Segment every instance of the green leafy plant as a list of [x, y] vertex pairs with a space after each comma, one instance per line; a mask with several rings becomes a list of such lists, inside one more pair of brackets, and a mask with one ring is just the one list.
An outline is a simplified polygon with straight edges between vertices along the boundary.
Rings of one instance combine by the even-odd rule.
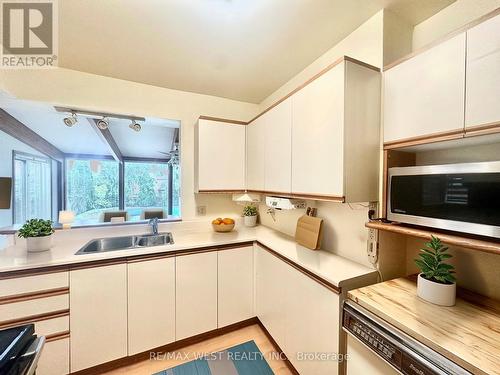
[[419, 255], [419, 259], [414, 259], [417, 266], [421, 269], [422, 275], [425, 279], [439, 283], [446, 284], [451, 284], [455, 282], [454, 270], [454, 266], [443, 262], [444, 260], [452, 257], [453, 256], [445, 252], [449, 249], [444, 246], [439, 238], [432, 236], [431, 241], [425, 244], [425, 248], [422, 248]]
[[22, 226], [18, 233], [18, 237], [22, 238], [35, 237], [42, 237], [51, 235], [54, 231], [51, 220], [35, 219], [30, 219]]
[[257, 207], [253, 205], [246, 205], [243, 210], [243, 216], [256, 216], [258, 213]]

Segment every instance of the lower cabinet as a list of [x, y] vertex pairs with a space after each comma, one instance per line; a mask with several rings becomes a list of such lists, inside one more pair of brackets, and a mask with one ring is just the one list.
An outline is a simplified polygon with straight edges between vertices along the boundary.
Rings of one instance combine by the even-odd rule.
[[64, 375], [70, 373], [69, 353], [70, 349], [70, 338], [65, 338], [47, 342], [45, 343], [38, 364], [36, 372], [37, 375]]
[[176, 259], [176, 296], [175, 300], [176, 312], [176, 340], [182, 339], [216, 329], [217, 323], [217, 252], [207, 252], [205, 253], [177, 256]]
[[175, 341], [175, 257], [156, 259], [156, 260], [134, 262], [127, 265], [128, 271], [128, 355], [132, 355], [165, 345]]
[[222, 327], [248, 319], [255, 316], [254, 311], [254, 278], [253, 255], [253, 246], [241, 247], [241, 248], [221, 250], [218, 253], [218, 328]]
[[338, 295], [300, 272], [257, 245], [256, 252], [256, 314], [299, 373], [306, 375], [339, 374], [339, 365], [335, 358], [339, 351], [339, 343], [340, 299]]
[[71, 372], [75, 372], [87, 368], [127, 356], [127, 264], [122, 264], [70, 271], [70, 286]]

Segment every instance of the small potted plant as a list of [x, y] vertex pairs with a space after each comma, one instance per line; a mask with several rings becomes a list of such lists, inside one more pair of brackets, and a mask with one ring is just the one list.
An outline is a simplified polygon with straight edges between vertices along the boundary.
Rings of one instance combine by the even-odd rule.
[[439, 238], [432, 236], [431, 241], [425, 244], [425, 248], [422, 248], [418, 259], [415, 259], [415, 262], [422, 272], [418, 275], [417, 286], [417, 295], [421, 298], [431, 303], [443, 306], [452, 306], [455, 304], [456, 292], [456, 280], [454, 275], [455, 271], [453, 266], [443, 261], [453, 256], [445, 252], [449, 249], [444, 246]]
[[245, 206], [243, 210], [244, 222], [245, 226], [249, 227], [253, 227], [256, 225], [258, 212], [257, 207], [251, 204]]
[[52, 245], [52, 235], [54, 231], [51, 220], [35, 219], [30, 219], [22, 226], [18, 233], [18, 237], [26, 239], [27, 247], [28, 252], [40, 252], [45, 251], [50, 249]]

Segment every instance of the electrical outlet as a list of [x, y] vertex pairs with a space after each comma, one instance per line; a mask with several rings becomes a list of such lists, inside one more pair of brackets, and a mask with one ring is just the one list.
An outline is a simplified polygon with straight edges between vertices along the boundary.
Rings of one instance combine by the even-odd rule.
[[206, 214], [206, 206], [197, 206], [197, 215], [200, 216], [205, 216]]
[[378, 231], [375, 229], [371, 229], [371, 227], [368, 231], [367, 249], [367, 253], [368, 259], [371, 264], [376, 264], [378, 260], [378, 252], [379, 248], [378, 237]]

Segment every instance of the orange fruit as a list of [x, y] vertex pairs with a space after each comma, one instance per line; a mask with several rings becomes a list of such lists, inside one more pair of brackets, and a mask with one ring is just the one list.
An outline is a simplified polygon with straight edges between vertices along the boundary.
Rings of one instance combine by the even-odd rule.
[[230, 225], [235, 223], [235, 221], [233, 219], [229, 218], [224, 218], [223, 221], [224, 224]]
[[221, 224], [221, 220], [217, 219], [216, 219], [212, 221], [212, 224], [216, 225], [220, 225]]

